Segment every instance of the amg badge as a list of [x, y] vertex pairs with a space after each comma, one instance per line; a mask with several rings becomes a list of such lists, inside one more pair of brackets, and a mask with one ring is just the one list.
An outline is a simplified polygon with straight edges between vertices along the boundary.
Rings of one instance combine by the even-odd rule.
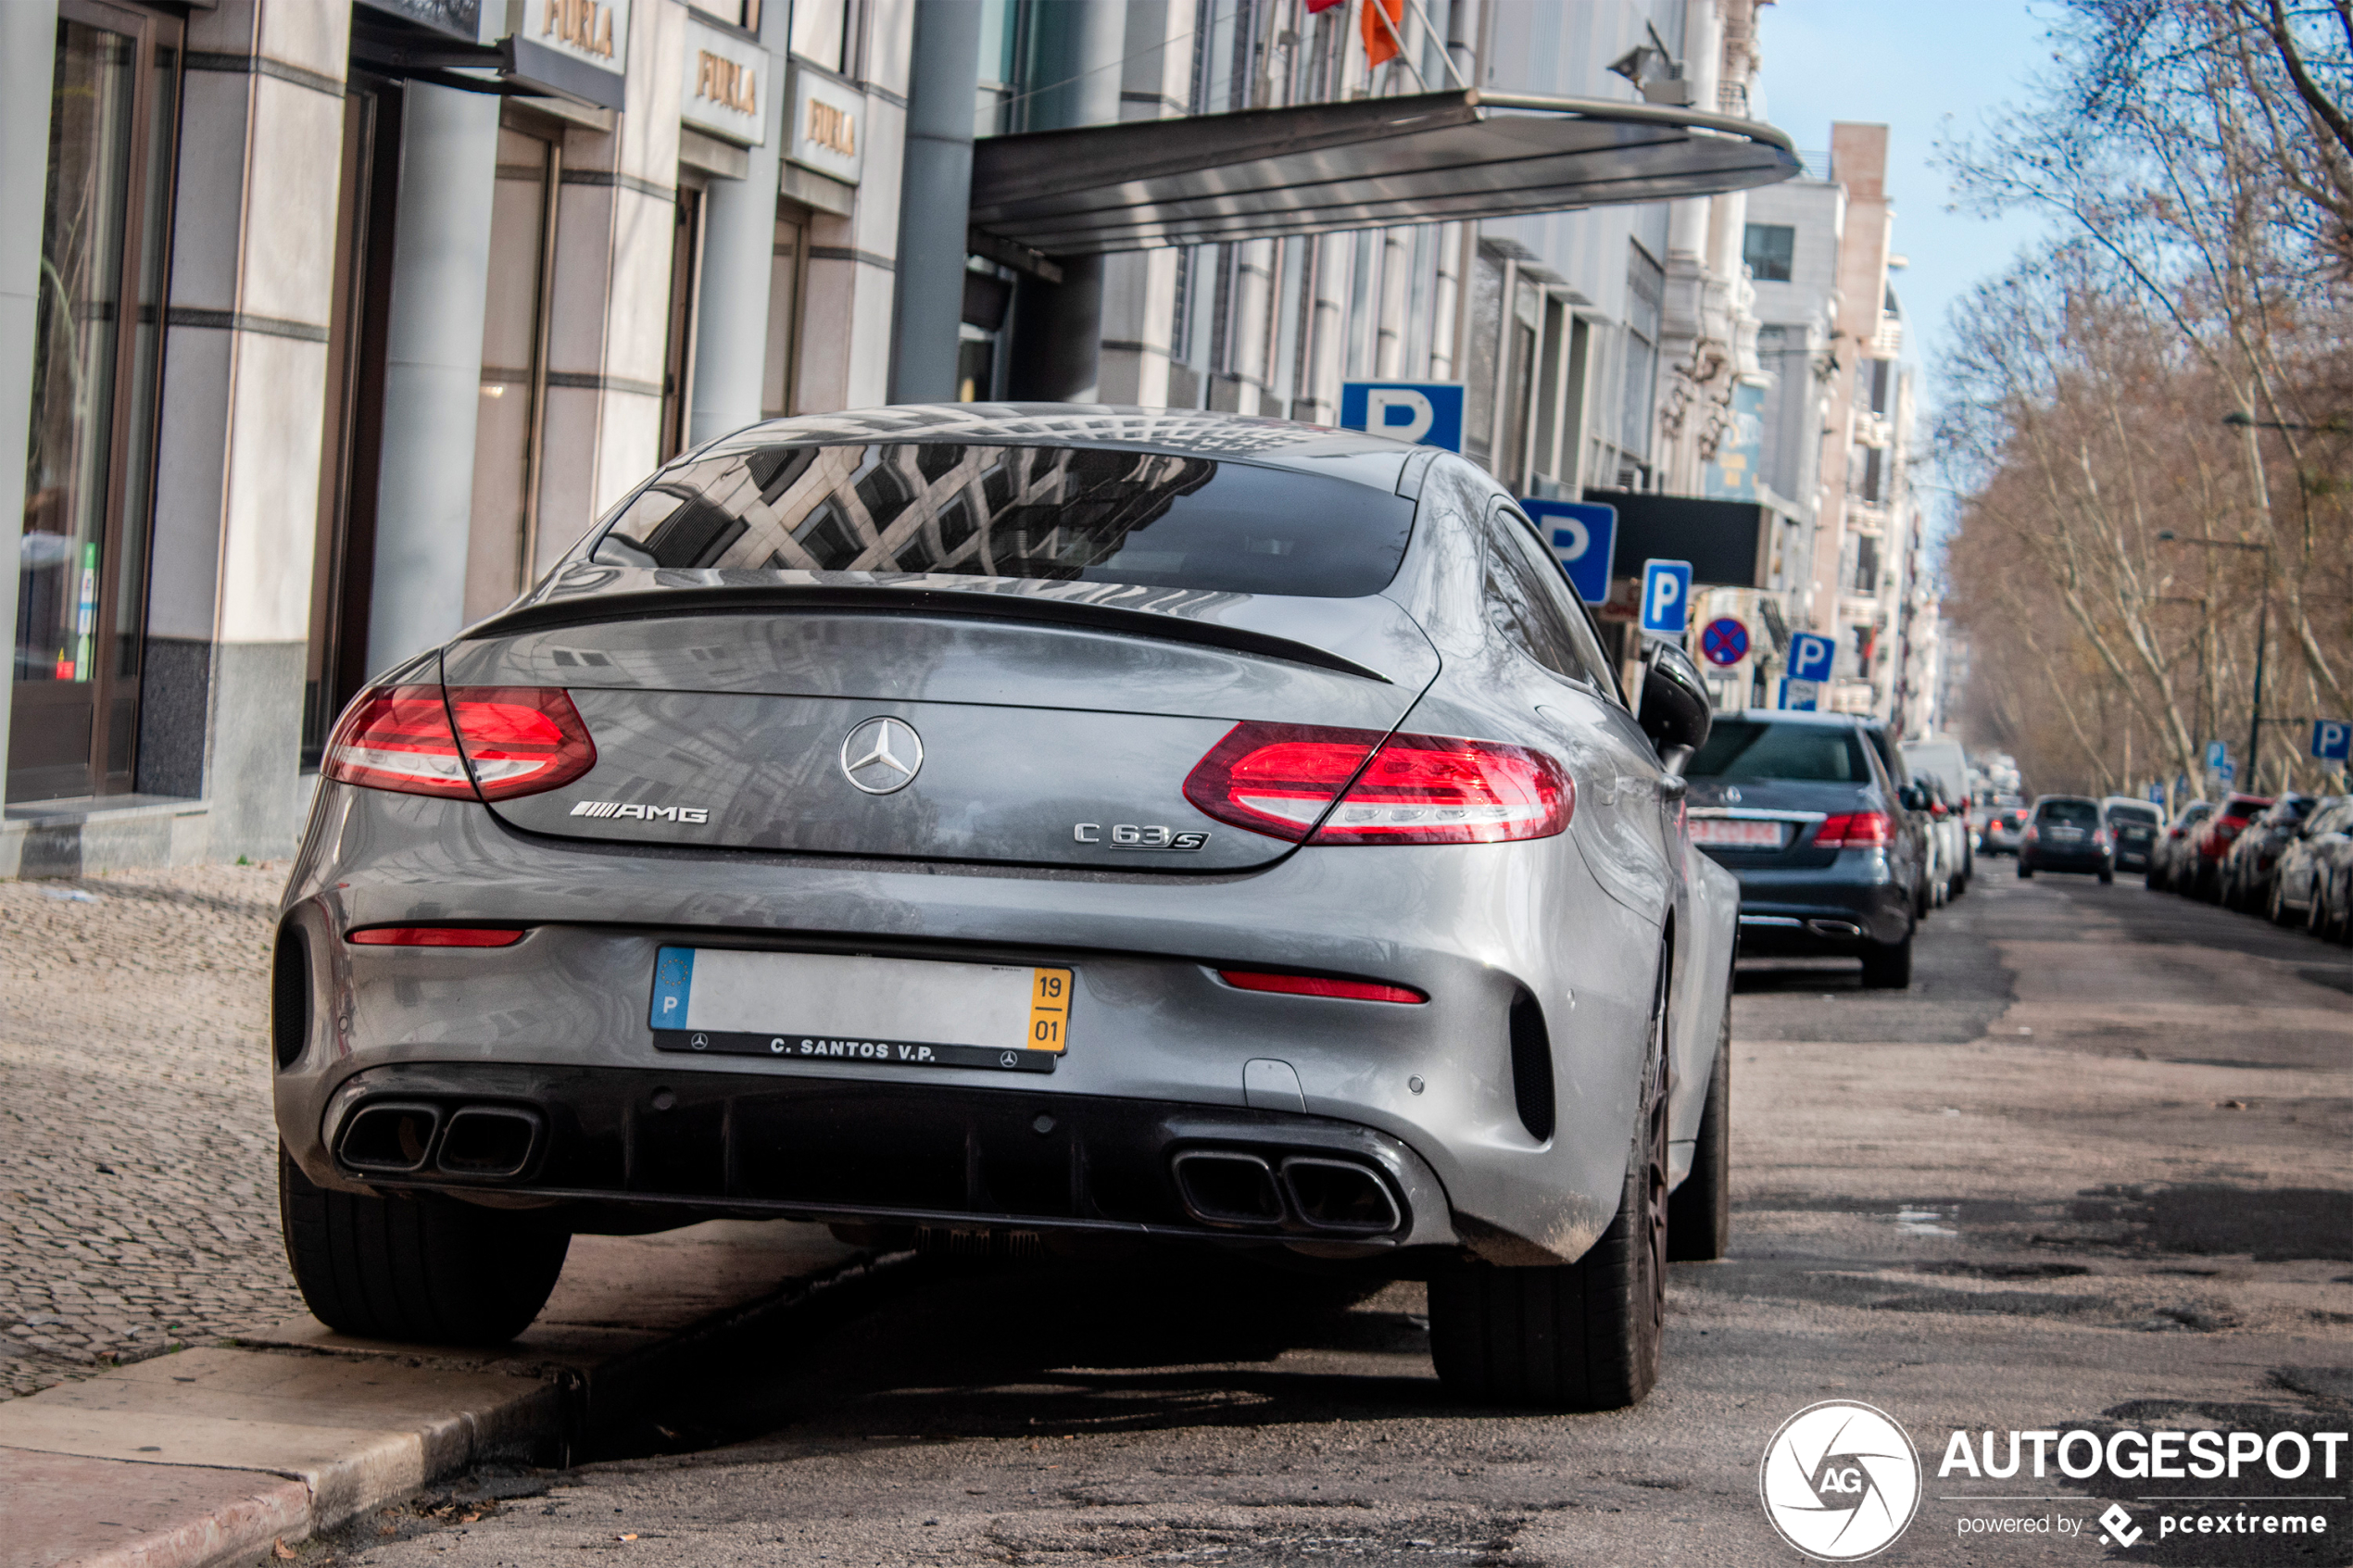
[[630, 819], [647, 822], [667, 821], [684, 824], [704, 824], [709, 822], [709, 808], [661, 807], [632, 803], [583, 801], [575, 805], [569, 815], [595, 819]]
[[1107, 829], [1101, 823], [1084, 822], [1074, 824], [1074, 842], [1124, 850], [1197, 851], [1204, 847], [1210, 835], [1205, 832], [1178, 832], [1163, 825], [1114, 824]]

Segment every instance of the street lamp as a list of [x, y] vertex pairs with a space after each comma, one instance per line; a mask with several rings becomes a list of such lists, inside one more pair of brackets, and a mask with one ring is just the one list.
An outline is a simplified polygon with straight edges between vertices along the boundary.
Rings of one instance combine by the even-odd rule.
[[[2271, 546], [2267, 544], [2217, 539], [2205, 536], [2182, 536], [2171, 530], [2159, 530], [2155, 536], [2158, 541], [2191, 545], [2211, 548], [2248, 550], [2260, 553], [2263, 558], [2263, 584], [2259, 609], [2249, 738], [2247, 746], [2247, 774], [2250, 789], [2258, 787], [2257, 770], [2259, 758], [2271, 568]], [[2228, 422], [2246, 423], [2252, 422], [2241, 417]]]

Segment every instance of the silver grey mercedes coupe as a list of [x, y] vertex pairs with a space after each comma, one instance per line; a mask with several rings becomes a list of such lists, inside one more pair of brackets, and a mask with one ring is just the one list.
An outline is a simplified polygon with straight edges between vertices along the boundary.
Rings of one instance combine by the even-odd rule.
[[962, 404], [785, 420], [745, 430], [667, 464], [515, 605], [384, 676], [334, 728], [277, 936], [272, 1023], [284, 1226], [294, 1273], [317, 1316], [348, 1334], [429, 1342], [503, 1341], [546, 1302], [573, 1234], [653, 1231], [724, 1214], [820, 1221], [878, 1245], [1072, 1254], [1102, 1241], [1263, 1249], [1428, 1280], [1434, 1362], [1450, 1387], [1477, 1400], [1595, 1410], [1639, 1401], [1655, 1378], [1667, 1260], [1720, 1256], [1726, 1237], [1728, 1005], [1738, 884], [1687, 844], [1679, 766], [1710, 724], [1703, 684], [1679, 646], [1650, 648], [1632, 694], [1546, 545], [1486, 472], [1453, 455], [1350, 432], [1193, 411]]

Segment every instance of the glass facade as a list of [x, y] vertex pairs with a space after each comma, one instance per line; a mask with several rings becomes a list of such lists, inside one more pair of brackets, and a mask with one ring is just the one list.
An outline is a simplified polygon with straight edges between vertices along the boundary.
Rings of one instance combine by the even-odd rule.
[[38, 284], [14, 646], [7, 797], [35, 799], [128, 791], [132, 784], [168, 235], [177, 32], [139, 12], [68, 5], [57, 26]]

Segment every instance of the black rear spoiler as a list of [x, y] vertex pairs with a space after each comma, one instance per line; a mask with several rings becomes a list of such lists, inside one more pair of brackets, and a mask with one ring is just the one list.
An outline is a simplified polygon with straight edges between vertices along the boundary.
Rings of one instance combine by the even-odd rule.
[[458, 642], [610, 621], [712, 615], [894, 614], [1057, 625], [1221, 649], [1294, 662], [1391, 684], [1383, 673], [1317, 646], [1267, 633], [1143, 609], [1043, 597], [889, 587], [805, 587], [782, 585], [678, 587], [648, 592], [622, 592], [522, 605], [500, 612], [459, 633]]

